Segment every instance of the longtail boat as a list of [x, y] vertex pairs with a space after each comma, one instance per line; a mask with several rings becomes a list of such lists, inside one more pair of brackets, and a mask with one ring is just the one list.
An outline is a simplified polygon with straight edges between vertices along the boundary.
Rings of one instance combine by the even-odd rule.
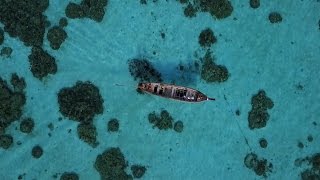
[[137, 89], [138, 91], [145, 92], [162, 97], [187, 102], [199, 102], [209, 100], [215, 100], [215, 98], [211, 98], [206, 96], [206, 95], [199, 91], [188, 87], [179, 86], [170, 84], [158, 83], [139, 83]]

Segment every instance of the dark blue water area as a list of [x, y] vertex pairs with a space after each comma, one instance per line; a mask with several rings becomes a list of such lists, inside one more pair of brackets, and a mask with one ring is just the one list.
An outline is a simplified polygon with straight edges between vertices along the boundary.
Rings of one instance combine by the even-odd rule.
[[[26, 0], [16, 1], [0, 0], [0, 179], [8, 180], [15, 179], [147, 179], [191, 179], [320, 179], [320, 79], [320, 0], [280, 1], [248, 0], [244, 1], [226, 0], [205, 1], [201, 0], [121, 0], [32, 1]], [[191, 103], [165, 98], [136, 90], [139, 82], [159, 82], [195, 89], [216, 100]]]

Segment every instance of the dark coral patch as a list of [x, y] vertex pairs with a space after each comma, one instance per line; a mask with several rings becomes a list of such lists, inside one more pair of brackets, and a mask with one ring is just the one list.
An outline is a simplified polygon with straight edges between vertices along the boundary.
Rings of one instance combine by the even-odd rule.
[[273, 108], [274, 105], [272, 100], [268, 97], [267, 97], [265, 92], [264, 90], [260, 90], [256, 95], [252, 96], [251, 102], [252, 108], [248, 115], [249, 127], [251, 129], [257, 128], [261, 128], [265, 127], [267, 122], [269, 118], [269, 114], [268, 114], [267, 110]]
[[4, 30], [3, 32], [2, 28], [0, 28], [0, 44], [1, 46], [4, 41]]
[[143, 4], [147, 4], [147, 0], [140, 0], [140, 3]]
[[3, 134], [1, 135], [0, 136], [0, 147], [4, 149], [8, 149], [13, 143], [13, 137], [11, 135], [7, 134]]
[[307, 140], [310, 142], [314, 141], [313, 140], [313, 136], [312, 135], [308, 135]]
[[119, 123], [118, 119], [114, 118], [113, 118], [109, 120], [108, 125], [108, 131], [110, 132], [114, 132], [119, 130]]
[[209, 47], [214, 43], [217, 41], [217, 40], [213, 32], [210, 28], [207, 28], [205, 29], [200, 33], [199, 38], [199, 44], [203, 47]]
[[209, 51], [208, 50], [205, 56], [202, 60], [203, 62], [201, 72], [201, 78], [207, 82], [209, 83], [214, 82], [223, 82], [227, 80], [229, 76], [229, 75], [228, 71], [226, 67], [222, 65], [218, 65], [214, 63], [214, 57], [211, 56], [211, 52]]
[[39, 0], [29, 1], [31, 0], [6, 1], [2, 0], [0, 4], [1, 4], [0, 9], [0, 21], [4, 26], [4, 31], [8, 32], [11, 37], [17, 37], [27, 45], [30, 46], [40, 46], [43, 44], [43, 40], [45, 32], [46, 17], [43, 14], [49, 5], [49, 0]]
[[77, 128], [78, 137], [82, 140], [88, 144], [93, 147], [95, 147], [99, 144], [98, 143], [96, 139], [97, 134], [96, 127], [91, 123], [80, 123]]
[[49, 29], [47, 34], [47, 38], [50, 43], [50, 47], [55, 50], [59, 49], [61, 45], [65, 40], [67, 37], [67, 33], [59, 26], [55, 26]]
[[184, 0], [180, 0], [181, 5], [182, 4], [184, 4], [188, 3], [188, 5], [184, 7], [184, 13], [186, 17], [195, 17], [197, 12], [200, 11], [204, 12], [208, 12], [214, 17], [218, 19], [222, 19], [227, 17], [231, 15], [233, 11], [233, 7], [230, 1], [226, 0], [196, 0], [192, 1]]
[[84, 0], [79, 4], [78, 4], [70, 2], [67, 6], [65, 12], [67, 17], [73, 19], [78, 18], [82, 18], [86, 17], [91, 19], [97, 22], [101, 22], [102, 21], [105, 14], [105, 6], [107, 6], [108, 1], [106, 0]]
[[90, 82], [84, 82], [78, 81], [73, 87], [69, 87], [63, 88], [59, 91], [58, 96], [58, 100], [60, 112], [65, 116], [73, 120], [82, 122], [87, 121], [92, 121], [95, 115], [103, 113], [103, 103], [104, 101], [101, 96], [98, 88]]
[[184, 126], [182, 121], [176, 121], [174, 124], [174, 130], [179, 133], [181, 133], [183, 130]]
[[146, 170], [147, 170], [145, 166], [139, 165], [132, 165], [131, 168], [132, 173], [134, 178], [140, 178], [144, 175]]
[[25, 118], [25, 120], [24, 118], [20, 124], [20, 131], [24, 133], [31, 133], [34, 127], [34, 122], [32, 118]]
[[274, 104], [272, 100], [268, 97], [267, 97], [265, 92], [264, 90], [260, 90], [257, 94], [252, 97], [251, 106], [252, 104], [253, 109], [261, 111], [265, 111], [265, 110], [273, 108]]
[[[2, 80], [1, 76], [0, 79], [0, 132], [4, 133], [6, 128], [7, 127], [14, 121], [19, 119], [21, 117], [22, 113], [22, 109], [26, 101], [25, 93], [21, 91], [24, 89], [25, 85], [17, 85], [20, 83], [17, 83], [17, 84], [13, 81], [12, 80], [13, 86], [16, 91], [12, 91], [9, 87], [6, 81]], [[24, 82], [24, 78], [19, 78], [16, 74], [12, 74], [12, 78], [15, 79], [19, 79], [21, 84]]]
[[79, 180], [79, 175], [77, 173], [73, 172], [65, 172], [61, 175], [60, 180]]
[[41, 80], [50, 74], [55, 74], [57, 71], [57, 65], [55, 61], [55, 58], [53, 57], [41, 48], [39, 47], [33, 47], [32, 49], [32, 53], [28, 56], [30, 64], [30, 68], [33, 75], [35, 77]]
[[196, 16], [196, 14], [197, 10], [190, 2], [184, 9], [184, 15], [187, 17], [191, 17], [189, 18], [194, 17]]
[[86, 14], [80, 5], [76, 4], [77, 3], [70, 2], [67, 6], [65, 10], [65, 13], [67, 17], [73, 19], [78, 18], [82, 18], [86, 17]]
[[43, 154], [43, 150], [41, 146], [37, 145], [32, 148], [32, 152], [31, 153], [33, 157], [37, 159], [41, 157]]
[[299, 158], [295, 160], [295, 165], [301, 166], [302, 163], [307, 162], [309, 166], [305, 170], [300, 173], [300, 176], [302, 180], [316, 180], [320, 179], [320, 153], [315, 153], [310, 157], [308, 156], [304, 158]]
[[15, 92], [24, 92], [22, 91], [26, 88], [26, 84], [24, 78], [20, 77], [15, 73], [13, 73], [11, 77], [10, 83], [11, 83], [13, 87]]
[[66, 27], [68, 25], [68, 21], [67, 18], [63, 17], [61, 19], [60, 17], [59, 23], [59, 27], [62, 28]]
[[11, 55], [13, 51], [11, 47], [2, 47], [1, 51], [0, 52], [0, 56], [7, 58], [9, 58]]
[[259, 141], [260, 147], [262, 148], [266, 148], [268, 144], [267, 140], [265, 138], [261, 138]]
[[272, 12], [268, 15], [270, 16], [268, 17], [270, 22], [273, 23], [280, 23], [282, 21], [282, 17], [280, 13], [276, 12]]
[[120, 179], [125, 180], [132, 179], [132, 176], [127, 174], [125, 170], [128, 165], [127, 164], [124, 156], [119, 148], [118, 148], [113, 147], [106, 150], [101, 154], [98, 155], [96, 159], [94, 167], [99, 172], [101, 179], [111, 180], [114, 179]]
[[219, 19], [222, 19], [227, 17], [230, 16], [233, 11], [233, 7], [230, 1], [226, 0], [213, 0], [215, 1], [209, 0], [198, 0], [199, 5], [202, 11], [206, 12], [210, 12], [211, 15], [214, 16]]
[[146, 59], [131, 59], [129, 60], [128, 61], [129, 71], [134, 80], [138, 80], [140, 82], [162, 82], [161, 73], [156, 70], [150, 62]]
[[180, 3], [183, 4], [187, 3], [189, 1], [187, 0], [179, 0]]
[[260, 0], [250, 0], [249, 3], [251, 8], [255, 9], [259, 7], [260, 5]]
[[255, 153], [248, 153], [244, 159], [244, 163], [246, 167], [253, 170], [256, 174], [256, 175], [261, 176], [267, 177], [267, 174], [272, 171], [272, 164], [267, 162], [267, 160], [263, 158], [259, 158]]
[[162, 110], [159, 116], [156, 112], [152, 111], [154, 112], [149, 113], [148, 118], [148, 119], [150, 123], [154, 124], [154, 126], [161, 130], [173, 129], [173, 124], [174, 120], [171, 115], [170, 115], [168, 111], [164, 110]]

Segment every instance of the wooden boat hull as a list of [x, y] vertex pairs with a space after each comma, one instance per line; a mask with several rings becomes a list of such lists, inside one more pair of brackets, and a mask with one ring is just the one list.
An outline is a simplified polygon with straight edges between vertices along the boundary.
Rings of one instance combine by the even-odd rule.
[[137, 90], [155, 95], [166, 98], [183, 101], [186, 102], [200, 102], [208, 100], [215, 100], [214, 98], [210, 98], [206, 96], [206, 95], [199, 91], [191, 88], [180, 86], [173, 85], [169, 84], [159, 83], [139, 83], [137, 89]]

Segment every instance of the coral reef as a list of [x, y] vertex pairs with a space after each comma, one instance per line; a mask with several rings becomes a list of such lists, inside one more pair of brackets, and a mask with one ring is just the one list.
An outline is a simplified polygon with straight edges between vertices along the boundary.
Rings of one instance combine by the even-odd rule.
[[267, 174], [272, 171], [273, 165], [267, 161], [267, 160], [263, 158], [259, 158], [255, 153], [250, 153], [246, 155], [244, 159], [244, 163], [246, 167], [253, 170], [256, 174], [256, 175], [261, 176], [267, 177]]
[[67, 17], [72, 19], [79, 18], [89, 18], [97, 22], [101, 22], [102, 21], [105, 14], [105, 7], [107, 6], [108, 2], [108, 0], [84, 0], [79, 4], [78, 4], [71, 2], [68, 4], [65, 10], [65, 13]]
[[145, 174], [146, 168], [145, 166], [139, 165], [132, 165], [131, 168], [132, 174], [134, 178], [140, 178]]
[[154, 111], [151, 113], [149, 113], [148, 118], [150, 123], [154, 124], [154, 127], [156, 127], [160, 130], [165, 130], [172, 129], [173, 127], [173, 118], [172, 118], [167, 110], [162, 110], [159, 117]]
[[181, 133], [183, 130], [184, 126], [182, 121], [176, 121], [174, 124], [174, 128], [173, 128], [176, 132]]
[[13, 88], [13, 90], [16, 92], [20, 92], [21, 94], [26, 87], [26, 84], [24, 78], [20, 77], [15, 73], [13, 73], [11, 77], [10, 83], [12, 84]]
[[124, 156], [119, 148], [112, 147], [104, 151], [103, 153], [98, 155], [96, 159], [94, 167], [99, 173], [101, 177], [101, 179], [110, 180], [119, 179], [126, 180], [133, 179], [132, 176], [127, 174], [125, 170], [126, 169], [128, 165], [127, 164]]
[[114, 118], [113, 118], [108, 121], [108, 125], [107, 126], [109, 127], [107, 128], [109, 132], [115, 132], [119, 130], [119, 123], [118, 119]]
[[185, 16], [190, 17], [194, 17], [197, 11], [198, 12], [207, 12], [211, 14], [214, 17], [218, 19], [223, 19], [228, 17], [232, 14], [233, 10], [233, 7], [230, 1], [226, 0], [192, 0], [194, 1], [188, 0], [181, 0], [180, 3], [182, 4], [186, 4], [184, 12], [185, 12]]
[[7, 58], [9, 58], [11, 55], [13, 51], [11, 47], [3, 47], [0, 52], [0, 56]]
[[37, 159], [41, 157], [43, 154], [43, 150], [41, 146], [37, 145], [32, 148], [32, 152], [31, 153], [33, 157]]
[[62, 28], [66, 27], [68, 25], [68, 21], [67, 18], [63, 17], [61, 19], [60, 17], [59, 23], [59, 27]]
[[276, 12], [271, 12], [268, 17], [270, 22], [273, 23], [280, 23], [282, 21], [282, 17], [280, 13]]
[[28, 133], [27, 134], [31, 133], [34, 127], [34, 122], [32, 118], [25, 118], [21, 121], [20, 126], [20, 131], [24, 133]]
[[46, 16], [42, 13], [48, 8], [49, 4], [49, 0], [36, 0], [32, 1], [28, 0], [10, 1], [1, 0], [0, 11], [0, 21], [4, 26], [4, 31], [8, 33], [11, 37], [18, 37], [25, 45], [30, 46], [42, 46], [45, 32]]
[[4, 41], [4, 32], [2, 28], [0, 28], [0, 45], [2, 45]]
[[67, 33], [64, 31], [62, 27], [58, 26], [53, 26], [53, 27], [49, 29], [47, 34], [47, 38], [50, 43], [50, 47], [55, 50], [58, 50], [63, 42], [64, 42], [67, 37]]
[[95, 147], [99, 144], [96, 139], [97, 135], [96, 127], [91, 123], [80, 123], [79, 125], [78, 123], [77, 131], [79, 139], [83, 140], [86, 143], [93, 147]]
[[65, 172], [61, 175], [60, 180], [79, 180], [79, 177], [77, 173], [73, 172]]
[[137, 59], [136, 58], [128, 60], [129, 71], [134, 80], [139, 80], [139, 82], [162, 82], [161, 73], [156, 70], [150, 62], [146, 59]]
[[4, 149], [8, 149], [13, 143], [13, 137], [11, 135], [7, 134], [1, 134], [0, 137], [0, 147]]
[[320, 179], [320, 153], [315, 153], [310, 156], [308, 156], [304, 158], [299, 158], [295, 160], [295, 164], [296, 166], [300, 166], [304, 163], [308, 163], [308, 164], [307, 168], [300, 173], [300, 176], [302, 180], [309, 180], [313, 179], [315, 180]]
[[57, 71], [57, 66], [55, 60], [55, 58], [53, 57], [41, 48], [39, 47], [33, 47], [32, 49], [32, 53], [28, 56], [30, 64], [30, 69], [34, 77], [35, 77], [41, 80], [50, 74], [55, 74]]
[[249, 127], [251, 129], [257, 128], [261, 128], [265, 127], [267, 122], [269, 118], [269, 113], [268, 115], [267, 109], [269, 109], [273, 108], [274, 105], [272, 100], [268, 97], [267, 98], [266, 94], [264, 90], [258, 90], [260, 91], [256, 94], [252, 96], [251, 101], [252, 108], [248, 115]]
[[78, 81], [74, 86], [70, 87], [66, 87], [61, 89], [58, 94], [58, 98], [59, 108], [62, 115], [71, 119], [77, 121], [81, 122], [92, 121], [95, 115], [103, 113], [103, 103], [104, 101], [101, 96], [99, 90], [95, 85], [88, 81], [86, 82]]
[[187, 17], [191, 18], [196, 16], [197, 10], [190, 2], [184, 9], [184, 15]]
[[211, 52], [209, 51], [208, 50], [204, 58], [202, 58], [202, 62], [203, 62], [201, 70], [201, 78], [204, 80], [209, 83], [214, 82], [223, 82], [227, 80], [229, 76], [229, 75], [228, 71], [226, 67], [222, 65], [218, 65], [214, 63], [214, 57], [211, 57]]
[[255, 9], [259, 7], [260, 5], [260, 0], [250, 0], [249, 3], [251, 8]]
[[6, 129], [13, 121], [17, 120], [21, 117], [22, 113], [22, 109], [26, 102], [25, 92], [23, 92], [23, 91], [25, 87], [26, 86], [23, 78], [19, 78], [16, 74], [12, 74], [11, 82], [13, 87], [14, 91], [11, 90], [8, 85], [6, 81], [4, 81], [0, 76], [0, 134], [4, 134]]
[[205, 29], [200, 33], [199, 38], [199, 44], [203, 47], [209, 47], [217, 41], [217, 40], [213, 32], [210, 28], [207, 28]]
[[266, 148], [268, 144], [267, 140], [265, 138], [261, 138], [259, 141], [260, 147], [262, 148]]

